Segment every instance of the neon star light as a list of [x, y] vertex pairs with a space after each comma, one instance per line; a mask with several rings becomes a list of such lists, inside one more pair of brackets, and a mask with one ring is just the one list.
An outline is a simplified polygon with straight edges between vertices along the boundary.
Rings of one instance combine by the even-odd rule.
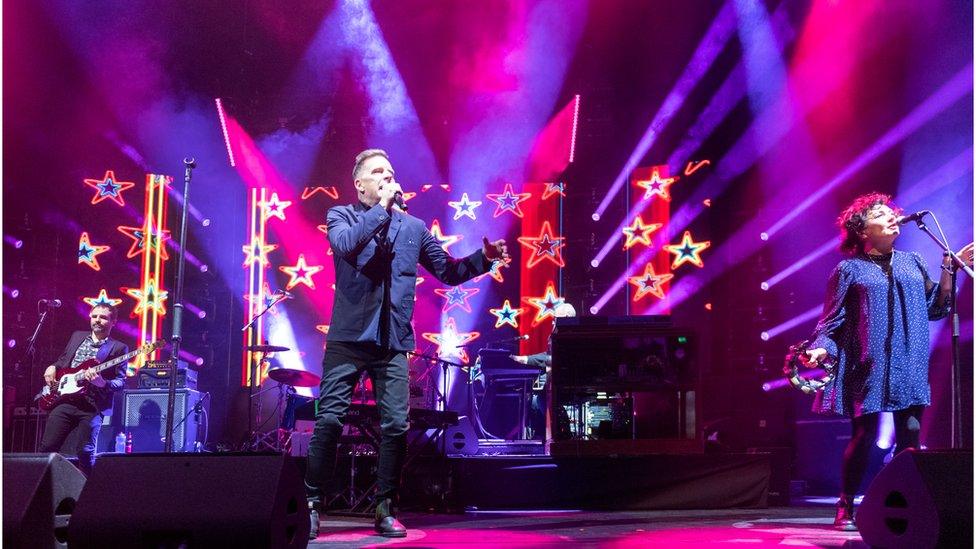
[[314, 196], [317, 192], [321, 192], [335, 200], [337, 200], [339, 196], [338, 189], [334, 186], [327, 187], [321, 186], [317, 186], [315, 187], [304, 187], [301, 197], [302, 200], [306, 200]]
[[494, 328], [499, 328], [504, 325], [509, 325], [514, 328], [518, 329], [518, 324], [517, 317], [521, 315], [525, 309], [523, 308], [517, 308], [513, 309], [510, 304], [510, 300], [506, 299], [501, 308], [490, 308], [489, 312], [496, 317]]
[[468, 193], [463, 193], [460, 201], [449, 201], [448, 205], [456, 210], [452, 220], [458, 220], [464, 216], [468, 217], [472, 220], [476, 220], [475, 209], [482, 204], [482, 201], [470, 201]]
[[328, 335], [330, 327], [331, 326], [327, 324], [323, 324], [321, 325], [317, 325], [316, 324], [315, 329], [325, 335]]
[[82, 298], [84, 302], [93, 308], [99, 305], [107, 305], [116, 306], [122, 303], [122, 298], [110, 298], [107, 293], [107, 290], [103, 288], [95, 298], [89, 297]]
[[469, 313], [473, 312], [468, 302], [468, 298], [478, 293], [481, 289], [475, 288], [466, 289], [459, 285], [448, 289], [434, 289], [435, 294], [439, 295], [446, 300], [444, 307], [442, 308], [442, 312], [447, 312], [456, 307], [461, 309]]
[[557, 194], [561, 196], [561, 197], [565, 197], [565, 182], [559, 182], [557, 183], [546, 183], [546, 188], [543, 193], [541, 199], [545, 200], [552, 196]]
[[667, 251], [675, 255], [671, 268], [674, 270], [681, 265], [686, 263], [690, 263], [702, 269], [703, 262], [700, 256], [701, 252], [710, 247], [711, 241], [693, 242], [690, 231], [685, 231], [680, 243], [675, 245], [669, 245], [663, 246]]
[[664, 298], [663, 284], [672, 279], [674, 275], [669, 273], [659, 275], [655, 274], [652, 263], [648, 263], [645, 267], [643, 274], [639, 276], [628, 277], [628, 282], [637, 288], [636, 292], [632, 299], [635, 303], [650, 293], [660, 299]]
[[532, 322], [532, 326], [534, 327], [548, 318], [555, 318], [555, 311], [561, 304], [565, 303], [565, 299], [556, 294], [554, 282], [548, 281], [544, 295], [539, 297], [527, 297], [523, 299], [538, 310]]
[[[262, 311], [276, 301], [276, 295], [271, 291], [269, 283], [265, 281], [262, 288], [262, 291], [256, 294], [244, 294], [244, 299], [249, 303], [254, 302], [260, 304]], [[268, 313], [276, 317], [279, 313], [276, 306], [268, 310]]]
[[325, 268], [321, 265], [308, 265], [305, 258], [304, 254], [299, 254], [297, 263], [293, 266], [282, 266], [278, 269], [289, 275], [290, 279], [286, 286], [286, 290], [290, 290], [299, 284], [303, 284], [314, 290], [315, 286], [312, 276]]
[[154, 225], [151, 218], [147, 218], [146, 222], [140, 227], [118, 226], [117, 230], [133, 240], [133, 242], [127, 254], [127, 258], [133, 258], [144, 253], [147, 247], [159, 253], [163, 261], [169, 258], [164, 242], [170, 238], [170, 231], [161, 229]]
[[423, 333], [422, 337], [438, 346], [437, 354], [441, 357], [459, 357], [463, 363], [468, 363], [469, 359], [466, 350], [463, 346], [480, 337], [480, 332], [458, 332], [454, 318], [448, 318], [443, 325], [442, 332], [436, 333]]
[[115, 176], [114, 171], [108, 170], [102, 180], [94, 179], [84, 179], [84, 183], [97, 191], [91, 202], [94, 205], [104, 200], [109, 199], [121, 206], [126, 206], [121, 193], [126, 190], [135, 186], [135, 182], [128, 182], [118, 181]]
[[159, 316], [166, 315], [166, 309], [164, 303], [168, 296], [168, 291], [162, 290], [158, 288], [155, 279], [150, 279], [147, 285], [143, 288], [122, 288], [123, 292], [137, 300], [137, 304], [133, 314], [138, 315], [145, 311], [153, 310]]
[[268, 200], [261, 203], [262, 210], [264, 219], [266, 220], [275, 217], [283, 221], [287, 220], [286, 219], [285, 209], [291, 205], [293, 201], [284, 201], [280, 200], [277, 193], [272, 193], [271, 198]]
[[514, 193], [512, 184], [505, 185], [503, 194], [486, 194], [485, 196], [497, 204], [493, 216], [495, 219], [507, 211], [521, 218], [523, 214], [520, 203], [531, 197], [531, 193]]
[[78, 263], [87, 265], [95, 271], [100, 271], [100, 265], [96, 256], [110, 249], [108, 245], [101, 246], [97, 245], [91, 245], [88, 232], [82, 232], [79, 242], [78, 257]]
[[432, 223], [430, 228], [430, 232], [440, 246], [446, 251], [448, 251], [450, 246], [455, 244], [464, 237], [461, 235], [444, 235], [439, 221], [435, 219]]
[[663, 225], [659, 223], [645, 224], [641, 216], [638, 215], [630, 226], [623, 228], [622, 231], [626, 238], [624, 249], [629, 249], [639, 243], [649, 247], [651, 246], [651, 242], [650, 235]]
[[532, 251], [528, 260], [527, 267], [531, 268], [545, 259], [560, 267], [564, 267], [565, 265], [560, 249], [565, 246], [565, 238], [554, 235], [550, 224], [547, 220], [543, 225], [539, 237], [517, 237], [518, 243]]
[[646, 190], [642, 199], [647, 200], [652, 198], [656, 195], [661, 197], [664, 201], [670, 201], [671, 197], [669, 191], [669, 187], [678, 179], [677, 176], [661, 179], [659, 168], [653, 168], [650, 180], [639, 180], [634, 184]]
[[243, 246], [242, 249], [246, 256], [243, 266], [245, 268], [257, 263], [261, 266], [267, 266], [269, 263], [267, 254], [279, 247], [275, 244], [264, 244], [259, 236], [255, 235], [252, 239], [251, 244]]

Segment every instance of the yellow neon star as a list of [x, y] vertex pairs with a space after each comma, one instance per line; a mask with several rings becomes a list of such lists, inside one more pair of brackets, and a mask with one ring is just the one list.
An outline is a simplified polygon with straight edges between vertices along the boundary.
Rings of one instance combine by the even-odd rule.
[[682, 239], [680, 243], [675, 245], [669, 245], [663, 246], [667, 251], [676, 255], [671, 267], [673, 271], [679, 266], [685, 263], [690, 263], [700, 268], [703, 267], [703, 262], [700, 256], [701, 252], [710, 247], [711, 241], [694, 242], [689, 231], [685, 231]]
[[638, 276], [629, 277], [628, 282], [636, 287], [637, 290], [632, 300], [635, 302], [641, 299], [648, 294], [653, 295], [660, 299], [664, 298], [663, 284], [672, 279], [674, 275], [669, 273], [665, 274], [655, 274], [652, 264], [648, 262], [642, 275]]
[[638, 215], [630, 226], [623, 228], [622, 231], [626, 237], [626, 241], [624, 245], [624, 249], [629, 249], [639, 243], [647, 246], [651, 246], [650, 234], [662, 227], [661, 223], [644, 224], [642, 217]]
[[645, 189], [644, 200], [650, 199], [656, 194], [666, 201], [670, 201], [671, 197], [669, 193], [668, 187], [678, 179], [677, 176], [665, 178], [661, 178], [659, 168], [655, 167], [652, 171], [650, 180], [638, 180], [636, 183], [637, 186]]
[[300, 254], [297, 263], [293, 266], [282, 266], [278, 269], [287, 274], [291, 277], [286, 286], [286, 290], [290, 290], [298, 284], [303, 284], [311, 289], [315, 289], [315, 285], [312, 276], [325, 268], [321, 265], [307, 265], [304, 254]]
[[255, 235], [252, 240], [251, 244], [243, 246], [242, 249], [246, 256], [243, 266], [245, 268], [257, 262], [262, 266], [267, 266], [269, 263], [267, 254], [279, 247], [275, 244], [264, 244], [259, 237]]

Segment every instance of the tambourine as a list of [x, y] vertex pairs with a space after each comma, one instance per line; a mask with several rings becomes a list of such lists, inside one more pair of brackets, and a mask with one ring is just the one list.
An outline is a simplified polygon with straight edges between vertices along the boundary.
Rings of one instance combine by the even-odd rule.
[[790, 347], [789, 352], [786, 356], [783, 371], [792, 386], [806, 394], [813, 394], [821, 390], [836, 377], [836, 358], [827, 355], [817, 363], [824, 369], [825, 373], [821, 378], [805, 378], [800, 375], [801, 368], [805, 368], [803, 363], [810, 341], [806, 340]]

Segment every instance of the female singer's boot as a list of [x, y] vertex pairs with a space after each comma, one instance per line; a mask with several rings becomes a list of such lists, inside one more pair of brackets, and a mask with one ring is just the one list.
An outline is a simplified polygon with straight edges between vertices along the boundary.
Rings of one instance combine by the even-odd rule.
[[854, 519], [854, 497], [850, 495], [841, 494], [837, 502], [837, 513], [833, 525], [835, 529], [846, 531], [857, 531]]

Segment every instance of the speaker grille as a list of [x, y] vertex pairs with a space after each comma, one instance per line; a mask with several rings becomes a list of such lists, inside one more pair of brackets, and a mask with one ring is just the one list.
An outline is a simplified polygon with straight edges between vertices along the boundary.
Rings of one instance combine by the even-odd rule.
[[[132, 452], [155, 452], [164, 450], [164, 439], [168, 398], [168, 390], [141, 390], [139, 391], [126, 391], [125, 398], [123, 431], [132, 434]], [[200, 394], [196, 391], [188, 389], [177, 389], [174, 407], [174, 426], [184, 418], [188, 409], [192, 408], [200, 398]], [[185, 447], [188, 439], [195, 443], [196, 433], [194, 418], [190, 417], [175, 429], [172, 446], [177, 450], [189, 450]]]

